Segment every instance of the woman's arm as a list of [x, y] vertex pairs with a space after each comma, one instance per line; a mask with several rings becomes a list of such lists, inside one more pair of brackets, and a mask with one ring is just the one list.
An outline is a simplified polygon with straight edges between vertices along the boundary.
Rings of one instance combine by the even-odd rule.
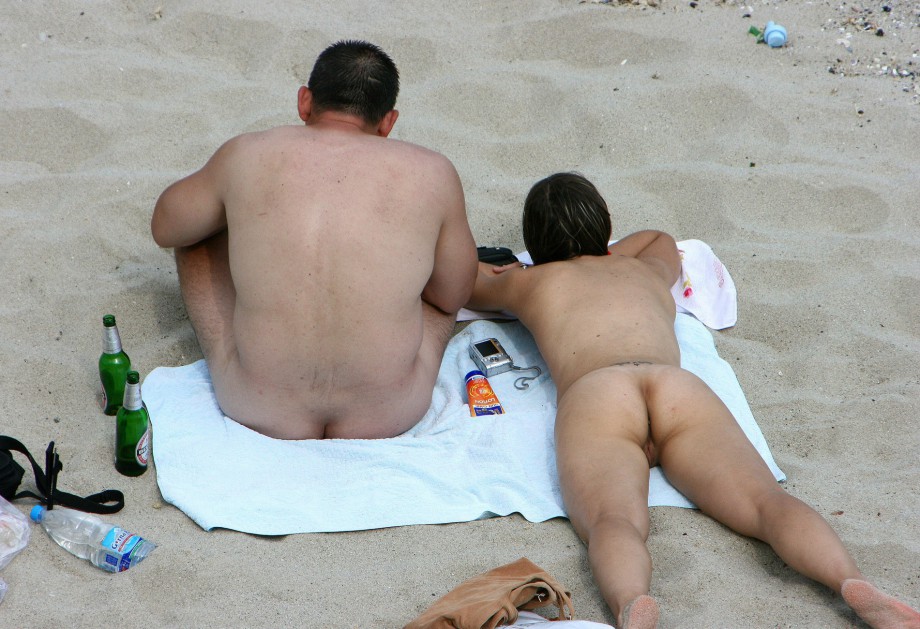
[[654, 230], [644, 230], [630, 235], [618, 241], [609, 247], [609, 251], [613, 254], [636, 258], [652, 266], [670, 286], [679, 278], [681, 265], [680, 256], [674, 238], [666, 233]]
[[472, 295], [465, 307], [475, 310], [493, 312], [504, 312], [513, 313], [515, 306], [515, 299], [519, 292], [519, 286], [525, 279], [526, 268], [519, 263], [498, 267], [480, 261]]

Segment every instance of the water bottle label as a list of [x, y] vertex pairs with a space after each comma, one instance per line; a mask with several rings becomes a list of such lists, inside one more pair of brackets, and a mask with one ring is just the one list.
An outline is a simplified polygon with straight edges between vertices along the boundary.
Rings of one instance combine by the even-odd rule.
[[144, 466], [148, 466], [149, 454], [149, 428], [138, 441], [135, 452], [136, 459], [138, 464]]
[[116, 572], [125, 571], [131, 567], [133, 558], [132, 553], [133, 549], [144, 539], [139, 536], [118, 527], [113, 527], [108, 533], [102, 541], [102, 545], [107, 551], [105, 559], [106, 563], [114, 567]]

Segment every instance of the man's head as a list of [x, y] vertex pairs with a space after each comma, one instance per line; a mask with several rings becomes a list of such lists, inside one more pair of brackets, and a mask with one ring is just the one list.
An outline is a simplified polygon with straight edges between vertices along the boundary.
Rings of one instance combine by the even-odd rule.
[[592, 183], [578, 173], [556, 173], [534, 184], [525, 200], [523, 218], [523, 235], [525, 245], [535, 264], [566, 260], [582, 255], [606, 255], [611, 231], [610, 215], [605, 201]]
[[323, 51], [316, 60], [307, 85], [312, 95], [312, 107], [314, 114], [326, 111], [337, 111], [357, 116], [374, 125], [378, 124], [386, 114], [394, 109], [399, 88], [399, 75], [394, 62], [379, 47], [364, 41], [345, 40], [335, 43]]

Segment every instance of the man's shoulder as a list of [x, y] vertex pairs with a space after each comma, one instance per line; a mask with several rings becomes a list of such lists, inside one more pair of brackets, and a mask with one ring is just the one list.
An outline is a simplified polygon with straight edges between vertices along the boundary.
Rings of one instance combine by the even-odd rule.
[[296, 138], [302, 135], [304, 128], [302, 125], [284, 125], [266, 129], [250, 131], [242, 133], [228, 140], [226, 144], [232, 144], [244, 146], [267, 141], [275, 141], [286, 138]]
[[[406, 177], [406, 181], [421, 182], [430, 193], [435, 194], [445, 193], [454, 196], [457, 188], [461, 185], [459, 175], [454, 165], [445, 155], [422, 146], [401, 140], [388, 138], [382, 140], [381, 151], [376, 153], [379, 163], [388, 163], [394, 171], [403, 173]], [[428, 185], [433, 182], [438, 182], [435, 186]]]
[[277, 144], [279, 140], [288, 137], [295, 137], [298, 127], [290, 125], [242, 133], [227, 140], [217, 150], [215, 155], [226, 158], [234, 154], [246, 153], [259, 147], [263, 147], [267, 144], [272, 145]]
[[389, 149], [416, 160], [437, 166], [454, 168], [452, 162], [443, 154], [435, 150], [408, 141], [392, 138], [387, 138], [384, 143]]

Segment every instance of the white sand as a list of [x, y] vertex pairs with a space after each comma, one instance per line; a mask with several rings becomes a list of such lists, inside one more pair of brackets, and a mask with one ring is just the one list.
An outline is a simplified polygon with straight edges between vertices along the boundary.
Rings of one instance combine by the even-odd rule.
[[[651, 226], [711, 244], [740, 287], [740, 317], [736, 328], [716, 335], [721, 354], [734, 366], [778, 463], [789, 476], [787, 488], [829, 518], [867, 575], [886, 591], [920, 606], [920, 280], [920, 95], [913, 72], [920, 70], [920, 3], [868, 1], [862, 10], [834, 1], [751, 0], [752, 18], [739, 3], [661, 1], [659, 7], [546, 0], [487, 2], [266, 2], [8, 0], [0, 24], [0, 265], [0, 346], [3, 350], [1, 433], [17, 437], [38, 454], [54, 438], [64, 461], [61, 490], [84, 494], [111, 487], [125, 491], [127, 507], [111, 519], [161, 544], [139, 568], [112, 577], [68, 555], [34, 527], [30, 546], [1, 573], [11, 589], [0, 609], [3, 627], [399, 627], [462, 580], [526, 555], [571, 589], [579, 618], [613, 622], [588, 574], [585, 550], [564, 520], [533, 524], [517, 516], [472, 523], [266, 539], [228, 531], [205, 532], [159, 496], [154, 470], [139, 479], [122, 478], [112, 466], [113, 422], [97, 409], [101, 315], [115, 313], [127, 350], [144, 375], [156, 366], [184, 364], [201, 357], [179, 296], [171, 254], [152, 243], [148, 225], [155, 198], [169, 182], [199, 167], [220, 143], [239, 132], [296, 122], [295, 95], [321, 49], [339, 38], [355, 37], [377, 42], [395, 58], [403, 78], [395, 136], [440, 150], [453, 160], [464, 181], [471, 223], [478, 243], [522, 248], [518, 221], [524, 195], [534, 181], [554, 171], [576, 169], [595, 181], [610, 202], [618, 235]], [[792, 573], [761, 544], [739, 538], [696, 512], [661, 507], [652, 511], [653, 593], [662, 605], [661, 627], [850, 627], [858, 620], [833, 593]], [[746, 32], [770, 18], [789, 28], [790, 45], [773, 51]]]

